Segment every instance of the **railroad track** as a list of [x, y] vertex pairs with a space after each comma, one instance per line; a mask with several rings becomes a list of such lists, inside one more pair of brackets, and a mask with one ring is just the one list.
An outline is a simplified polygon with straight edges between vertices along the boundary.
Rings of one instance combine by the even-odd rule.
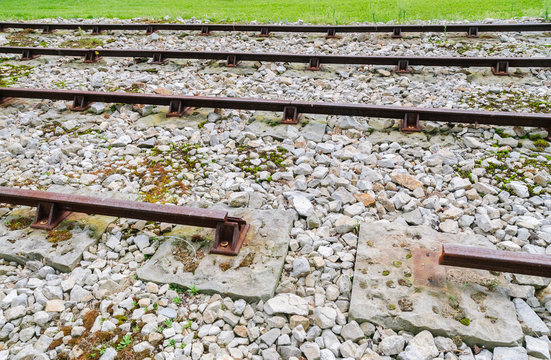
[[250, 226], [243, 219], [228, 216], [227, 211], [186, 207], [133, 201], [49, 192], [10, 188], [0, 186], [0, 203], [37, 207], [35, 219], [30, 227], [49, 230], [54, 228], [73, 212], [120, 217], [150, 221], [161, 221], [176, 224], [212, 228], [216, 229], [215, 238], [210, 252], [227, 255], [237, 255]]
[[283, 112], [282, 124], [295, 124], [299, 122], [301, 114], [314, 114], [372, 117], [402, 119], [401, 131], [421, 131], [419, 120], [452, 123], [488, 124], [507, 126], [551, 127], [551, 114], [539, 114], [507, 112], [474, 111], [408, 107], [385, 106], [379, 105], [296, 101], [217, 97], [168, 95], [81, 91], [19, 88], [0, 88], [0, 103], [5, 102], [11, 98], [23, 98], [73, 101], [72, 109], [78, 111], [85, 110], [94, 102], [162, 105], [170, 107], [167, 116], [182, 116], [190, 107], [218, 108]]
[[258, 32], [260, 36], [267, 36], [274, 32], [289, 33], [326, 33], [328, 38], [335, 37], [341, 33], [391, 33], [393, 38], [399, 38], [405, 33], [443, 32], [447, 33], [454, 32], [464, 32], [470, 37], [477, 37], [480, 32], [538, 32], [551, 31], [551, 23], [505, 24], [459, 24], [437, 25], [266, 25], [244, 24], [188, 24], [166, 23], [149, 24], [145, 23], [121, 24], [107, 24], [103, 23], [87, 24], [59, 23], [0, 22], [0, 32], [9, 29], [36, 29], [41, 30], [45, 33], [49, 33], [55, 30], [90, 30], [94, 34], [99, 34], [104, 31], [124, 30], [145, 31], [146, 35], [158, 31], [199, 31], [203, 36], [215, 31], [234, 32]]
[[62, 48], [12, 47], [0, 47], [0, 54], [20, 54], [22, 60], [30, 60], [41, 55], [54, 56], [74, 56], [83, 57], [84, 61], [88, 63], [95, 62], [103, 57], [132, 58], [152, 58], [154, 64], [161, 64], [171, 59], [225, 60], [227, 66], [233, 67], [238, 65], [241, 61], [253, 61], [276, 62], [306, 63], [309, 70], [319, 70], [322, 64], [386, 65], [395, 66], [395, 70], [399, 73], [408, 73], [411, 65], [428, 66], [490, 67], [495, 75], [507, 75], [509, 67], [551, 67], [551, 57], [513, 58], [507, 57], [429, 57], [407, 56], [349, 56], [335, 55], [268, 53], [231, 52], [209, 51], [183, 51], [161, 50], [121, 49], [84, 49]]

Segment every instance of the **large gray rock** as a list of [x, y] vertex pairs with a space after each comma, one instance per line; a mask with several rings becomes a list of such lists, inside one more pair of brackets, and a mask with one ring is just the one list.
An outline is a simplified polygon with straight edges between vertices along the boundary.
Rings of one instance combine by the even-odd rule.
[[337, 311], [335, 309], [328, 307], [316, 307], [314, 313], [314, 320], [316, 325], [322, 329], [332, 328], [335, 324], [337, 315]]
[[393, 335], [391, 336], [384, 337], [380, 343], [378, 348], [380, 353], [384, 355], [396, 355], [402, 352], [404, 348], [405, 344], [405, 338], [399, 335]]
[[309, 214], [313, 212], [314, 208], [311, 202], [304, 196], [300, 195], [296, 195], [291, 198], [291, 202], [296, 211], [302, 216], [305, 217], [309, 215]]
[[522, 347], [496, 347], [494, 350], [493, 360], [528, 360], [528, 357], [526, 349]]
[[288, 293], [284, 293], [276, 296], [270, 299], [264, 304], [264, 310], [268, 315], [279, 314], [277, 313], [288, 314], [302, 315], [304, 316], [308, 315], [309, 311], [308, 303], [302, 298], [296, 295]]
[[321, 142], [326, 131], [326, 116], [322, 116], [302, 115], [299, 125], [279, 125], [281, 118], [281, 114], [277, 115], [260, 111], [256, 111], [254, 115], [254, 121], [247, 126], [247, 130], [252, 132], [261, 137], [270, 136], [276, 139], [281, 140], [291, 138], [295, 138], [301, 135], [306, 139], [316, 142]]
[[[181, 237], [189, 240], [193, 235], [198, 235], [205, 240], [195, 246], [200, 247], [207, 254], [200, 259], [191, 270], [186, 263], [190, 260], [178, 258], [174, 253], [175, 246], [189, 246], [189, 244], [181, 243], [176, 240], [163, 242], [154, 255], [145, 265], [137, 269], [137, 274], [140, 279], [157, 283], [173, 283], [186, 287], [196, 286], [204, 292], [214, 292], [237, 298], [241, 298], [253, 301], [266, 300], [274, 295], [289, 245], [289, 231], [291, 227], [294, 212], [289, 211], [275, 210], [229, 209], [229, 215], [244, 218], [250, 225], [244, 244], [237, 256], [233, 257], [207, 253], [214, 238], [214, 230], [184, 226], [177, 226], [168, 235]], [[193, 255], [193, 251], [189, 249], [189, 254]]]
[[545, 336], [538, 338], [532, 337], [527, 335], [525, 338], [527, 354], [534, 357], [542, 359], [551, 359], [549, 350], [550, 344], [549, 339]]
[[340, 335], [346, 340], [350, 340], [354, 342], [359, 340], [365, 336], [362, 330], [359, 325], [356, 321], [351, 321], [342, 327]]
[[523, 300], [519, 298], [513, 299], [518, 317], [522, 325], [523, 330], [526, 334], [539, 336], [544, 335], [548, 335], [550, 331], [546, 325], [541, 319], [527, 303]]
[[[444, 234], [425, 226], [407, 226], [397, 222], [380, 221], [370, 224], [361, 223], [360, 229], [349, 317], [359, 322], [369, 322], [398, 331], [403, 330], [415, 333], [426, 329], [436, 336], [452, 337], [458, 335], [469, 345], [484, 345], [489, 348], [497, 346], [516, 346], [522, 343], [523, 335], [521, 326], [516, 316], [515, 308], [508, 295], [508, 289], [500, 285], [509, 283], [502, 275], [492, 275], [486, 271], [435, 266], [440, 270], [431, 275], [430, 266], [434, 263], [427, 263], [428, 269], [423, 273], [425, 253], [440, 254], [443, 242], [491, 248], [495, 247], [485, 237], [478, 235], [460, 234]], [[414, 259], [420, 265], [414, 269]], [[488, 284], [492, 284], [492, 289], [488, 289]], [[430, 259], [439, 259], [433, 255]]]
[[415, 336], [408, 344], [404, 352], [400, 353], [398, 356], [398, 360], [431, 360], [437, 356], [438, 356], [439, 352], [435, 344], [434, 339], [431, 333], [425, 330]]
[[305, 342], [305, 343], [301, 345], [300, 349], [303, 353], [307, 360], [319, 360], [320, 358], [320, 349], [318, 344], [314, 342]]

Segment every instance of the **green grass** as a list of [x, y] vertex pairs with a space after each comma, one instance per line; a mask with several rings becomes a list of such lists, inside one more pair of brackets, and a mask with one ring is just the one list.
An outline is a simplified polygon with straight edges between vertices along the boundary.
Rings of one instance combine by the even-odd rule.
[[0, 0], [0, 19], [31, 19], [51, 17], [76, 18], [114, 17], [123, 18], [145, 17], [158, 19], [166, 16], [188, 18], [193, 17], [214, 22], [228, 21], [235, 22], [245, 22], [253, 20], [264, 22], [303, 20], [307, 22], [318, 23], [341, 24], [366, 21], [375, 22], [440, 19], [445, 20], [478, 20], [486, 18], [511, 18], [525, 16], [549, 17], [551, 12], [551, 0], [369, 0], [365, 1], [355, 0], [199, 0], [31, 0], [24, 1], [16, 0]]

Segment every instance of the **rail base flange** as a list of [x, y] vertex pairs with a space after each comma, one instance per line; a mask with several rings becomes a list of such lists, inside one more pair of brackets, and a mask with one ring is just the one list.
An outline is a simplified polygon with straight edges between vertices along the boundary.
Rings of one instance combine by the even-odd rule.
[[301, 117], [296, 107], [292, 106], [285, 106], [283, 112], [283, 117], [281, 123], [284, 124], [296, 124], [300, 121], [300, 117]]
[[258, 36], [261, 37], [268, 37], [270, 36], [270, 32], [269, 28], [261, 28], [260, 33]]
[[509, 67], [509, 62], [507, 61], [498, 61], [495, 67], [492, 67], [492, 73], [497, 76], [505, 76], [509, 75], [508, 71]]
[[94, 50], [95, 51], [90, 51], [86, 53], [84, 59], [84, 63], [94, 63], [102, 59], [102, 57], [98, 55], [98, 53]]
[[421, 129], [419, 121], [419, 114], [417, 113], [406, 113], [401, 123], [401, 131], [408, 132], [416, 132], [421, 131]]
[[34, 222], [31, 225], [32, 228], [50, 230], [54, 229], [58, 224], [72, 213], [63, 209], [59, 204], [55, 203], [39, 203], [36, 213]]
[[478, 36], [478, 27], [470, 27], [468, 28], [467, 37], [472, 38], [477, 38]]
[[407, 60], [399, 60], [397, 66], [396, 64], [395, 72], [401, 74], [405, 74], [410, 72], [409, 65], [409, 61]]
[[160, 65], [166, 63], [168, 60], [168, 58], [164, 58], [162, 53], [154, 53], [153, 56], [152, 60], [152, 64], [155, 64]]
[[394, 28], [391, 36], [393, 38], [402, 38], [402, 29], [400, 28]]
[[210, 30], [208, 26], [204, 26], [200, 28], [202, 29], [201, 30], [199, 35], [202, 36], [209, 36], [210, 34]]
[[180, 117], [184, 115], [189, 109], [190, 111], [190, 107], [185, 107], [181, 101], [175, 100], [171, 100], [169, 105], [169, 109], [167, 115], [165, 116], [170, 117]]
[[229, 55], [227, 56], [226, 67], [237, 67], [241, 62], [237, 56], [235, 55]]
[[25, 61], [34, 59], [39, 57], [41, 55], [33, 55], [31, 51], [26, 49], [22, 51], [21, 59], [19, 60]]
[[210, 253], [234, 256], [238, 254], [248, 232], [250, 225], [240, 218], [228, 217], [226, 221], [217, 225], [215, 237]]
[[326, 37], [328, 39], [333, 39], [340, 38], [340, 36], [336, 35], [336, 29], [332, 28], [330, 30], [329, 28]]
[[81, 95], [76, 95], [74, 98], [72, 106], [71, 105], [70, 110], [75, 111], [82, 111], [86, 110], [91, 106], [92, 102], [87, 101], [85, 97]]
[[105, 31], [103, 30], [102, 30], [100, 26], [94, 26], [92, 30], [91, 35], [99, 35], [103, 33]]
[[319, 71], [321, 68], [320, 59], [318, 58], [310, 58], [307, 70], [315, 71]]

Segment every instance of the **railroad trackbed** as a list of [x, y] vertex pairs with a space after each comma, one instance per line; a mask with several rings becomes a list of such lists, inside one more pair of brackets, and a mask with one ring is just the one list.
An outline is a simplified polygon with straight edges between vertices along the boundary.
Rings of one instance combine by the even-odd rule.
[[550, 23], [537, 20], [455, 24], [430, 23], [369, 25], [225, 24], [90, 20], [0, 23], [0, 359], [273, 359], [501, 359], [549, 359], [551, 316], [551, 106]]

